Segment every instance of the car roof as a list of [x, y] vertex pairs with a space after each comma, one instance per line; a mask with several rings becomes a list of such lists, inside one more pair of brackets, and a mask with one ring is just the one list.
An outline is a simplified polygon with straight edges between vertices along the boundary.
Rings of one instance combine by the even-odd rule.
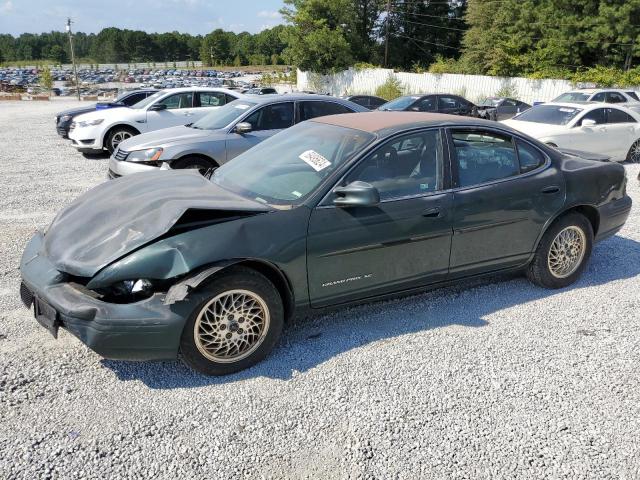
[[161, 91], [167, 93], [177, 93], [193, 91], [208, 91], [221, 92], [233, 94], [238, 95], [243, 95], [239, 92], [227, 88], [213, 87], [177, 87], [175, 88], [167, 88], [157, 91]]
[[244, 100], [260, 104], [281, 101], [293, 101], [312, 100], [333, 101], [339, 103], [346, 104], [350, 103], [348, 100], [333, 96], [317, 94], [295, 93], [289, 94], [275, 94], [254, 96], [252, 95], [245, 95]]
[[588, 101], [575, 101], [573, 102], [547, 102], [539, 105], [549, 105], [562, 107], [575, 108], [579, 108], [585, 110], [590, 110], [598, 108], [617, 108], [625, 111], [629, 109], [622, 104], [614, 104], [598, 102]]
[[397, 111], [371, 111], [358, 113], [340, 114], [315, 118], [310, 121], [359, 130], [384, 136], [393, 134], [397, 132], [411, 128], [434, 126], [454, 125], [489, 126], [495, 127], [500, 125], [496, 122], [463, 116], [432, 113]]

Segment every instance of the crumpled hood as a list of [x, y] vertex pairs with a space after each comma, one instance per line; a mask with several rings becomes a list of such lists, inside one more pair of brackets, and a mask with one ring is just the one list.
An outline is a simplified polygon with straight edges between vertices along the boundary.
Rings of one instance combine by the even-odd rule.
[[126, 151], [132, 151], [158, 147], [164, 147], [173, 146], [183, 144], [190, 144], [200, 141], [209, 141], [218, 139], [225, 140], [225, 130], [208, 130], [196, 129], [184, 126], [177, 126], [153, 131], [134, 136], [122, 142], [119, 146], [120, 149]]
[[45, 235], [42, 254], [46, 255], [59, 271], [82, 277], [91, 277], [107, 265], [164, 234], [190, 209], [218, 211], [222, 214], [271, 211], [270, 207], [229, 192], [216, 185], [193, 170], [178, 171], [158, 171], [132, 175], [103, 183], [79, 197], [56, 216]]

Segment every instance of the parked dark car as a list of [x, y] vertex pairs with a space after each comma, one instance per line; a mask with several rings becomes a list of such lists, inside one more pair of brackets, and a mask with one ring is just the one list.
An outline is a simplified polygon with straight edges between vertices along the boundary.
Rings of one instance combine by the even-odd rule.
[[207, 374], [226, 374], [249, 367], [264, 358], [275, 345], [283, 327], [295, 314], [412, 292], [479, 274], [525, 270], [532, 283], [549, 288], [564, 288], [577, 280], [587, 264], [594, 243], [615, 234], [624, 225], [632, 205], [625, 191], [625, 170], [622, 165], [570, 157], [499, 123], [453, 116], [399, 112], [367, 112], [319, 117], [301, 123], [270, 138], [217, 169], [210, 180], [194, 171], [159, 171], [124, 177], [95, 187], [60, 212], [45, 233], [37, 232], [26, 247], [21, 260], [21, 296], [26, 306], [34, 306], [35, 318], [55, 336], [61, 326], [104, 357], [120, 359], [173, 359], [180, 355], [191, 367]]
[[532, 107], [528, 104], [515, 99], [502, 97], [490, 97], [477, 105], [478, 111], [496, 109], [496, 120], [502, 120], [509, 119], [518, 114]]
[[385, 99], [376, 96], [368, 95], [354, 95], [350, 96], [341, 97], [360, 105], [370, 110], [374, 110], [378, 108], [387, 102]]
[[495, 109], [487, 109], [479, 110], [476, 105], [462, 97], [457, 95], [447, 94], [420, 94], [416, 95], [408, 95], [399, 97], [380, 106], [377, 110], [386, 111], [401, 111], [432, 112], [481, 118], [492, 120], [497, 120]]
[[133, 90], [124, 93], [118, 97], [112, 102], [101, 102], [87, 106], [63, 111], [56, 114], [55, 119], [57, 133], [64, 138], [68, 138], [70, 128], [74, 118], [79, 115], [91, 112], [100, 109], [123, 107], [128, 107], [133, 105], [153, 94], [159, 90], [154, 89]]

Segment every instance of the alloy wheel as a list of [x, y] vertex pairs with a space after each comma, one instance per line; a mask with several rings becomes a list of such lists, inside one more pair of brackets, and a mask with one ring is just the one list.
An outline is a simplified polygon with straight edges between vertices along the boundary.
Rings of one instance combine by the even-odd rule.
[[269, 310], [265, 301], [254, 292], [239, 289], [224, 292], [216, 296], [204, 305], [197, 316], [194, 326], [194, 337], [196, 345], [201, 354], [211, 361], [223, 363], [237, 362], [251, 355], [263, 342], [268, 332], [270, 321]]
[[635, 163], [640, 163], [640, 140], [637, 140], [631, 147], [628, 158], [630, 162]]
[[121, 142], [133, 136], [130, 132], [124, 130], [116, 132], [112, 137], [111, 140], [111, 145], [114, 151], [118, 146]]
[[565, 228], [558, 233], [551, 244], [548, 255], [548, 265], [550, 273], [557, 278], [566, 278], [573, 274], [580, 266], [584, 257], [586, 249], [586, 236], [582, 229], [573, 225]]

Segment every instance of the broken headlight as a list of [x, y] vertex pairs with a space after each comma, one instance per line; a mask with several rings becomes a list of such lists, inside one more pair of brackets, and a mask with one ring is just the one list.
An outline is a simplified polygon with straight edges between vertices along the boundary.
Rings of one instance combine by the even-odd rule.
[[138, 279], [136, 280], [128, 280], [120, 281], [106, 288], [96, 289], [96, 292], [100, 294], [103, 300], [115, 303], [130, 303], [150, 297], [154, 292], [154, 285], [150, 280], [144, 279]]

